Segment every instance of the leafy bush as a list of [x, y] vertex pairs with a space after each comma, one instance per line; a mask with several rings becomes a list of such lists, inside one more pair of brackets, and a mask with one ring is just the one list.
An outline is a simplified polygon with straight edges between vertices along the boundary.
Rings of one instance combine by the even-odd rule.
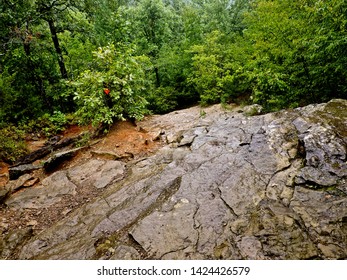
[[71, 118], [59, 111], [56, 111], [51, 115], [47, 113], [36, 119], [28, 120], [24, 120], [19, 126], [27, 133], [37, 133], [42, 134], [47, 137], [58, 134], [64, 130], [67, 125], [71, 122]]
[[252, 102], [263, 105], [266, 111], [274, 111], [279, 110], [287, 106], [291, 105], [296, 102], [290, 98], [291, 93], [292, 93], [289, 86], [286, 82], [286, 75], [276, 72], [272, 72], [271, 69], [267, 70], [263, 69], [261, 71], [257, 71], [255, 68], [253, 74], [253, 93], [251, 97]]
[[[99, 124], [111, 124], [117, 119], [122, 119], [130, 118], [141, 119], [147, 111], [146, 107], [145, 90], [147, 85], [146, 76], [146, 71], [151, 67], [148, 58], [144, 56], [134, 56], [134, 49], [129, 46], [119, 44], [117, 45], [110, 45], [104, 48], [100, 48], [94, 53], [95, 61], [95, 66], [93, 70], [88, 70], [82, 73], [76, 81], [70, 82], [70, 84], [75, 90], [74, 95], [74, 99], [77, 104], [78, 108], [76, 113], [82, 123], [87, 123], [91, 122], [95, 126]], [[110, 91], [105, 94], [105, 90]]]
[[151, 91], [147, 98], [147, 99], [149, 103], [148, 107], [153, 113], [157, 113], [161, 114], [169, 112], [177, 108], [177, 93], [176, 93], [174, 88], [170, 87], [160, 87]]
[[[20, 83], [20, 78], [18, 73], [10, 74], [7, 68], [2, 73], [0, 70], [0, 122], [7, 123], [16, 123], [26, 117], [30, 116], [35, 117], [41, 110], [43, 106], [40, 105], [41, 101], [39, 97], [31, 94], [23, 94], [23, 90], [25, 92], [33, 93], [34, 89], [29, 83], [22, 82], [20, 90], [16, 84]], [[23, 72], [27, 72], [26, 71], [22, 69]]]
[[17, 159], [22, 156], [27, 152], [26, 146], [24, 140], [24, 131], [20, 130], [14, 126], [10, 125], [10, 126], [3, 127], [0, 131], [0, 160], [5, 162], [12, 163]]
[[221, 102], [226, 103], [235, 99], [247, 89], [247, 82], [248, 76], [243, 73], [241, 62], [237, 59], [238, 51], [240, 51], [237, 44], [228, 41], [228, 40], [224, 34], [218, 31], [214, 31], [206, 36], [206, 40], [204, 44], [192, 46], [191, 52], [195, 55], [192, 57], [194, 70], [189, 80], [195, 87], [200, 96], [201, 105], [206, 105]]

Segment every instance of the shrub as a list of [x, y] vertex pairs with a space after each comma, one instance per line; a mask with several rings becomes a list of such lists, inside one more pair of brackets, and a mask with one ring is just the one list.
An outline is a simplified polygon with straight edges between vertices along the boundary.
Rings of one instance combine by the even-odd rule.
[[149, 105], [148, 108], [154, 113], [158, 113], [160, 114], [167, 113], [177, 108], [177, 93], [176, 93], [174, 88], [170, 87], [159, 87], [154, 90], [148, 95], [147, 100], [149, 101]]
[[18, 158], [22, 156], [26, 153], [28, 152], [24, 141], [24, 131], [20, 130], [14, 126], [10, 125], [0, 129], [0, 160], [6, 162], [11, 163], [15, 162]]
[[147, 84], [146, 75], [146, 71], [150, 66], [148, 58], [144, 56], [134, 56], [134, 48], [119, 44], [117, 46], [111, 45], [104, 48], [100, 48], [94, 53], [95, 59], [95, 65], [93, 69], [83, 72], [77, 80], [69, 83], [75, 90], [74, 95], [74, 99], [77, 103], [78, 109], [76, 113], [82, 123], [87, 123], [91, 122], [94, 126], [101, 124], [111, 124], [118, 119], [122, 120], [128, 118], [141, 119], [147, 111], [146, 107], [147, 102], [144, 97]]
[[193, 69], [189, 82], [193, 85], [200, 96], [200, 101], [202, 105], [206, 105], [220, 102], [227, 103], [236, 99], [248, 89], [248, 83], [249, 77], [242, 67], [242, 63], [239, 60], [238, 56], [243, 52], [242, 48], [237, 44], [227, 40], [225, 35], [218, 31], [215, 31], [206, 35], [206, 41], [201, 45], [194, 45], [190, 51], [193, 55], [192, 61]]
[[24, 120], [20, 125], [25, 132], [28, 133], [37, 133], [42, 134], [47, 137], [58, 134], [64, 130], [66, 126], [70, 123], [71, 119], [67, 116], [59, 111], [55, 111], [52, 115], [46, 113], [36, 119], [28, 120]]

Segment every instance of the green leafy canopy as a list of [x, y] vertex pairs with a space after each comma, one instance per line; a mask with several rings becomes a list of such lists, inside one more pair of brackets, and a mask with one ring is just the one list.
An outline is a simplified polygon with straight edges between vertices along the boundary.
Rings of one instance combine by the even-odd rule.
[[[131, 46], [120, 44], [111, 44], [106, 47], [101, 47], [93, 53], [95, 60], [95, 69], [84, 71], [75, 81], [71, 82], [71, 86], [75, 88], [74, 99], [78, 106], [77, 115], [81, 118], [82, 122], [87, 123], [91, 121], [94, 125], [98, 125], [99, 123], [110, 124], [117, 119], [122, 120], [129, 118], [141, 119], [147, 111], [146, 108], [147, 102], [145, 98], [145, 91], [147, 86], [146, 69], [150, 68], [150, 64], [149, 59], [145, 56], [138, 56], [134, 55], [135, 51]], [[103, 90], [107, 88], [111, 91], [107, 95]]]

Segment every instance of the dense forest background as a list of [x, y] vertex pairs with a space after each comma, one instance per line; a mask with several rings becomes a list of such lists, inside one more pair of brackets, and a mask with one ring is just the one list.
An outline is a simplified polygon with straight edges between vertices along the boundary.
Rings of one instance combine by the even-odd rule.
[[[118, 119], [133, 118], [140, 119], [146, 112], [163, 113], [194, 104], [228, 103], [238, 101], [261, 104], [268, 111], [326, 101], [335, 97], [345, 98], [347, 90], [347, 0], [135, 0], [0, 0], [0, 129], [0, 141], [4, 147], [7, 137], [20, 138], [19, 128], [26, 131], [45, 128], [48, 133], [57, 130], [73, 119], [82, 123], [109, 124]], [[21, 149], [16, 147], [4, 157], [8, 158]]]

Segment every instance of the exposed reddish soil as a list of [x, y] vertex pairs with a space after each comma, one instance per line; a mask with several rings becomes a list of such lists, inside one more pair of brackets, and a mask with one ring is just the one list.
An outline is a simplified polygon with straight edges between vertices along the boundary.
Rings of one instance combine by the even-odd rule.
[[112, 127], [106, 137], [102, 139], [99, 143], [94, 146], [94, 148], [99, 150], [106, 151], [112, 151], [118, 154], [132, 153], [135, 156], [144, 156], [149, 154], [156, 150], [160, 146], [158, 142], [153, 141], [151, 134], [139, 126], [134, 125], [130, 122], [118, 122]]
[[8, 179], [8, 167], [9, 165], [3, 162], [0, 162], [0, 187], [6, 186], [4, 185], [7, 183]]

